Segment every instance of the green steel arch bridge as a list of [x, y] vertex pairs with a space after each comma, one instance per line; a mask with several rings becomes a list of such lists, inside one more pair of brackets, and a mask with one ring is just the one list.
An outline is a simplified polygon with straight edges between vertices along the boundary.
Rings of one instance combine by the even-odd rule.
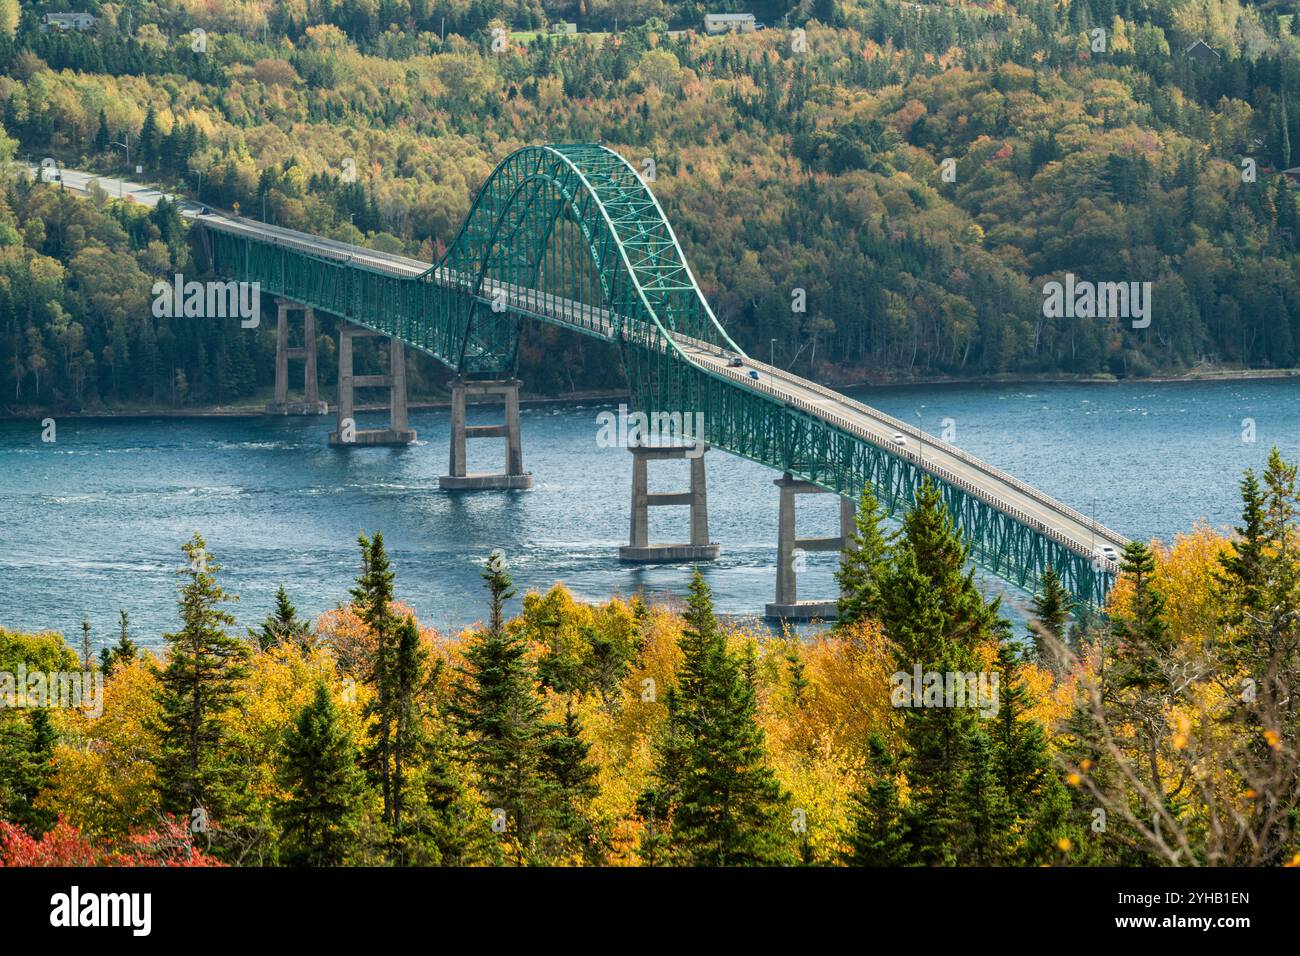
[[214, 272], [225, 279], [260, 283], [261, 290], [322, 311], [426, 353], [457, 372], [461, 380], [513, 378], [524, 320], [547, 322], [611, 343], [621, 351], [633, 409], [648, 413], [701, 413], [706, 444], [778, 469], [793, 479], [855, 501], [868, 484], [891, 516], [909, 508], [924, 477], [937, 484], [978, 565], [1023, 588], [1036, 591], [1042, 572], [1053, 567], [1077, 601], [1100, 607], [1119, 570], [1105, 550], [1122, 551], [1127, 539], [1025, 483], [909, 424], [827, 388], [746, 356], [716, 319], [693, 276], [663, 209], [637, 172], [618, 154], [598, 144], [563, 144], [522, 148], [501, 162], [479, 192], [459, 233], [436, 266], [204, 209], [190, 210]]

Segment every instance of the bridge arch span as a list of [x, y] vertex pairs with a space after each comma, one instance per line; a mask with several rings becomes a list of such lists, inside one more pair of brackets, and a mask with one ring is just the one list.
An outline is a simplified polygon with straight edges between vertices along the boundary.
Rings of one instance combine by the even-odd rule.
[[197, 214], [213, 270], [232, 279], [261, 282], [262, 290], [326, 311], [423, 351], [469, 378], [513, 377], [523, 317], [530, 317], [618, 344], [627, 372], [634, 409], [702, 417], [705, 442], [854, 500], [868, 484], [891, 514], [910, 507], [922, 480], [937, 482], [952, 518], [970, 541], [971, 556], [985, 568], [1027, 590], [1035, 590], [1044, 570], [1052, 567], [1080, 603], [1101, 606], [1118, 570], [1115, 554], [1128, 543], [1122, 536], [968, 453], [831, 389], [744, 356], [711, 312], [659, 203], [632, 165], [602, 144], [562, 144], [524, 147], [505, 158], [485, 181], [451, 246], [435, 266], [207, 210]]

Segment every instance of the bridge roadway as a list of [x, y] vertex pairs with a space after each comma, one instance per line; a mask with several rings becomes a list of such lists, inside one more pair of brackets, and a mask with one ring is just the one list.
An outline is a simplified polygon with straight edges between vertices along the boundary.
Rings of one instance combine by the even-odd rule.
[[[1098, 568], [1114, 572], [1118, 566], [1097, 551], [1105, 544], [1122, 553], [1126, 538], [1014, 477], [923, 431], [837, 392], [770, 365], [746, 358], [740, 368], [730, 366], [731, 352], [679, 335], [672, 335], [674, 345], [686, 360], [746, 389], [768, 394], [795, 408], [828, 421], [915, 464], [924, 471], [967, 492], [1083, 556], [1096, 560]], [[321, 257], [352, 262], [395, 275], [416, 278], [430, 271], [428, 263], [183, 204], [181, 213], [211, 228], [288, 246]], [[533, 290], [487, 281], [479, 298], [486, 302], [500, 296], [512, 310], [573, 326], [583, 332], [614, 341], [618, 324], [607, 310]], [[440, 284], [470, 286], [470, 278], [450, 275], [435, 269], [433, 279]], [[906, 437], [905, 446], [894, 441], [896, 433]], [[750, 375], [750, 369], [759, 372], [757, 380]]]

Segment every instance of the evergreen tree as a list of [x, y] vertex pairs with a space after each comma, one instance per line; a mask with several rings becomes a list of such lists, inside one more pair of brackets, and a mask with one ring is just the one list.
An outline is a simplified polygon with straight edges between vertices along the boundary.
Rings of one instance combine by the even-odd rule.
[[119, 640], [115, 646], [102, 649], [101, 654], [101, 667], [106, 678], [119, 666], [128, 665], [135, 660], [138, 654], [138, 650], [134, 642], [129, 635], [129, 619], [127, 611], [120, 609], [119, 630]]
[[[1172, 685], [1170, 676], [1176, 644], [1168, 624], [1165, 598], [1154, 582], [1155, 557], [1144, 543], [1135, 541], [1126, 546], [1121, 563], [1121, 571], [1132, 580], [1133, 590], [1128, 607], [1113, 615], [1110, 625], [1115, 657], [1107, 677], [1113, 681], [1116, 709], [1126, 722], [1132, 721], [1135, 748], [1142, 754], [1155, 754], [1169, 732], [1167, 706]], [[1147, 775], [1145, 783], [1163, 802], [1169, 792], [1159, 760], [1151, 759], [1137, 763], [1133, 772]], [[1108, 720], [1116, 720], [1116, 714], [1110, 714]]]
[[536, 692], [536, 674], [525, 641], [504, 623], [504, 602], [514, 594], [503, 557], [495, 551], [482, 574], [490, 595], [490, 625], [466, 649], [454, 683], [454, 704], [448, 712], [466, 739], [466, 753], [479, 775], [480, 788], [491, 809], [504, 811], [508, 833], [514, 838], [519, 863], [534, 849], [534, 837], [543, 826], [548, 789], [541, 773], [541, 762], [547, 740], [542, 703]]
[[1239, 485], [1242, 502], [1242, 524], [1235, 529], [1237, 535], [1230, 548], [1219, 555], [1220, 569], [1218, 582], [1228, 607], [1224, 623], [1230, 626], [1243, 624], [1247, 616], [1257, 615], [1261, 611], [1266, 583], [1264, 567], [1267, 544], [1265, 526], [1265, 499], [1258, 479], [1253, 469], [1247, 469]]
[[[969, 552], [944, 504], [939, 490], [927, 479], [917, 492], [915, 506], [904, 519], [901, 535], [895, 542], [892, 562], [882, 581], [882, 624], [895, 649], [896, 671], [910, 676], [918, 665], [924, 674], [961, 674], [976, 671], [975, 647], [992, 638], [998, 629], [997, 602], [987, 603], [974, 585], [973, 570], [967, 568]], [[902, 707], [904, 749], [900, 762], [909, 783], [914, 855], [923, 865], [953, 865], [960, 850], [962, 824], [959, 807], [966, 744], [979, 718], [971, 707], [915, 706]]]
[[961, 790], [961, 803], [963, 834], [961, 859], [974, 865], [985, 866], [1005, 864], [1010, 850], [1008, 832], [1013, 821], [1013, 814], [1005, 792], [998, 778], [988, 737], [982, 729], [977, 728], [968, 738], [966, 768]]
[[1169, 681], [1165, 667], [1174, 648], [1166, 617], [1166, 605], [1164, 596], [1154, 583], [1155, 557], [1143, 542], [1135, 541], [1126, 545], [1120, 569], [1133, 580], [1133, 597], [1130, 606], [1125, 613], [1115, 615], [1111, 623], [1111, 634], [1121, 645], [1115, 673], [1119, 688], [1134, 687], [1147, 691], [1167, 689]]
[[663, 727], [654, 742], [654, 758], [649, 785], [638, 795], [636, 810], [644, 826], [637, 853], [647, 866], [670, 865], [674, 860], [671, 832], [672, 815], [680, 797], [687, 769], [686, 752], [689, 741], [676, 687], [668, 687], [664, 699], [666, 715]]
[[189, 564], [178, 571], [181, 630], [163, 636], [169, 650], [160, 676], [160, 745], [155, 758], [162, 809], [189, 817], [197, 808], [219, 815], [233, 783], [233, 770], [222, 761], [220, 716], [235, 704], [240, 682], [246, 674], [247, 645], [226, 633], [226, 627], [234, 625], [234, 616], [220, 606], [231, 599], [217, 581], [220, 566], [214, 562], [201, 535], [197, 533], [182, 548]]
[[855, 791], [852, 797], [851, 819], [852, 829], [847, 838], [848, 848], [842, 858], [846, 864], [856, 866], [885, 867], [905, 866], [912, 862], [908, 817], [902, 805], [896, 779], [898, 767], [879, 734], [873, 734], [868, 741], [869, 752], [868, 769], [870, 776], [865, 788]]
[[543, 749], [541, 772], [553, 783], [555, 807], [552, 816], [554, 828], [568, 846], [580, 853], [586, 865], [598, 865], [603, 857], [598, 836], [589, 814], [590, 803], [600, 792], [595, 780], [598, 770], [589, 760], [590, 747], [582, 738], [580, 721], [569, 699], [563, 723], [552, 729]]
[[265, 651], [282, 644], [293, 644], [305, 647], [310, 643], [310, 624], [298, 618], [296, 609], [290, 600], [282, 584], [276, 591], [276, 606], [258, 631], [251, 633], [260, 649]]
[[102, 154], [107, 152], [111, 144], [111, 136], [105, 111], [101, 108], [99, 112], [98, 121], [98, 126], [94, 142], [94, 147], [96, 152]]
[[460, 765], [452, 756], [456, 745], [454, 734], [444, 726], [424, 735], [421, 743], [419, 781], [420, 807], [408, 807], [403, 826], [403, 837], [409, 863], [422, 865], [465, 866], [498, 863], [501, 856], [490, 823], [490, 819], [478, 795], [467, 782]]
[[365, 765], [382, 793], [384, 821], [391, 825], [394, 819], [393, 766], [393, 738], [395, 730], [395, 697], [396, 693], [394, 661], [396, 654], [397, 627], [392, 611], [394, 576], [384, 547], [382, 533], [376, 532], [372, 540], [361, 534], [358, 539], [362, 554], [362, 572], [351, 592], [357, 612], [376, 640], [373, 666], [366, 679], [375, 691], [367, 707], [367, 716], [372, 721], [368, 730], [370, 741], [365, 753]]
[[753, 654], [742, 660], [728, 650], [725, 637], [714, 615], [710, 590], [697, 569], [692, 580], [681, 645], [683, 656], [677, 675], [681, 727], [685, 737], [682, 772], [671, 823], [671, 849], [676, 861], [693, 866], [773, 865], [792, 861], [784, 812], [788, 800], [766, 762], [763, 733], [757, 722]]
[[142, 164], [150, 166], [155, 164], [158, 156], [159, 140], [159, 131], [156, 112], [151, 103], [147, 110], [138, 141], [138, 149]]
[[837, 611], [837, 627], [845, 627], [859, 620], [878, 616], [880, 609], [880, 580], [888, 560], [889, 541], [882, 529], [884, 518], [870, 485], [864, 485], [855, 516], [855, 526], [836, 576], [840, 589]]
[[300, 711], [293, 725], [286, 730], [282, 744], [283, 762], [280, 781], [288, 796], [276, 809], [283, 835], [281, 843], [284, 862], [310, 866], [336, 866], [345, 862], [350, 844], [355, 843], [364, 793], [364, 777], [358, 765], [358, 749], [342, 725], [339, 712], [324, 680], [317, 683], [313, 700]]
[[0, 739], [0, 819], [14, 823], [33, 835], [40, 835], [49, 829], [56, 821], [56, 811], [36, 807], [36, 799], [49, 782], [53, 774], [53, 752], [57, 737], [49, 712], [44, 707], [35, 707], [24, 713], [0, 714]]
[[1033, 620], [1030, 630], [1034, 641], [1035, 655], [1038, 661], [1048, 666], [1055, 666], [1058, 662], [1054, 648], [1064, 648], [1067, 636], [1067, 627], [1072, 607], [1072, 600], [1068, 591], [1063, 586], [1055, 569], [1050, 567], [1043, 572], [1040, 589], [1031, 602]]
[[1296, 704], [1296, 675], [1300, 673], [1300, 555], [1296, 548], [1300, 540], [1300, 495], [1297, 490], [1298, 466], [1285, 461], [1275, 446], [1271, 451], [1263, 476], [1263, 535], [1266, 543], [1262, 565], [1263, 591], [1259, 609], [1248, 612], [1242, 659], [1248, 673], [1255, 681], [1259, 691], [1259, 714], [1273, 714], [1273, 719], [1281, 724], [1272, 730], [1287, 740], [1295, 740], [1300, 730], [1300, 708]]
[[[1019, 652], [1008, 636], [1003, 638], [998, 649], [997, 713], [982, 723], [991, 748], [995, 778], [1005, 799], [1012, 833], [1002, 837], [1005, 863], [1032, 864], [1043, 861], [1035, 856], [1041, 846], [1049, 846], [1063, 834], [1068, 819], [1059, 819], [1043, 811], [1044, 798], [1061, 786], [1060, 775], [1054, 766], [1045, 727], [1027, 714], [1032, 697], [1025, 682], [1023, 663]], [[1069, 795], [1064, 793], [1065, 804], [1069, 806]]]
[[420, 751], [424, 733], [422, 702], [426, 672], [426, 654], [420, 642], [419, 629], [413, 616], [406, 615], [397, 628], [392, 674], [394, 727], [392, 745], [392, 791], [393, 797], [392, 824], [400, 839], [403, 835], [403, 812], [405, 807], [409, 768]]
[[793, 651], [786, 656], [790, 672], [790, 684], [791, 698], [796, 707], [803, 708], [805, 703], [809, 682], [806, 677], [806, 668], [802, 658], [797, 651]]

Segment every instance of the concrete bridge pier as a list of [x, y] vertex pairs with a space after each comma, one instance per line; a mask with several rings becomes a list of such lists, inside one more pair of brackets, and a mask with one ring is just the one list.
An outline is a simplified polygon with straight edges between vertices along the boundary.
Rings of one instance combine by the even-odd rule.
[[[439, 478], [440, 488], [447, 490], [527, 490], [532, 488], [532, 474], [523, 470], [519, 395], [522, 382], [518, 380], [467, 380], [458, 378], [451, 383], [452, 416], [449, 474]], [[471, 438], [504, 438], [506, 443], [505, 469], [503, 473], [467, 473], [467, 441]], [[467, 396], [476, 396], [494, 399], [500, 397], [504, 407], [504, 423], [497, 425], [467, 425]]]
[[[408, 427], [407, 394], [404, 344], [396, 338], [390, 338], [390, 361], [388, 374], [355, 375], [353, 367], [353, 338], [383, 335], [372, 330], [340, 321], [339, 332], [337, 420], [336, 430], [329, 435], [329, 444], [334, 447], [407, 445], [416, 440], [416, 432]], [[355, 418], [355, 392], [356, 388], [388, 388], [390, 397], [390, 423], [387, 429], [357, 429]]]
[[[628, 448], [633, 456], [633, 469], [630, 534], [629, 544], [619, 548], [619, 558], [626, 562], [651, 563], [712, 561], [718, 558], [721, 545], [709, 541], [706, 479], [703, 455], [709, 448], [701, 446], [658, 447], [648, 446]], [[690, 543], [652, 544], [648, 543], [649, 507], [674, 505], [690, 507]], [[685, 492], [653, 493], [648, 492], [648, 465], [650, 461], [681, 459], [690, 458], [690, 490]]]
[[796, 533], [796, 495], [830, 493], [813, 483], [794, 478], [788, 473], [773, 482], [780, 490], [780, 503], [778, 533], [778, 555], [775, 602], [766, 605], [766, 617], [792, 621], [833, 620], [837, 615], [837, 602], [833, 600], [797, 600], [797, 574], [805, 554], [812, 551], [845, 551], [855, 527], [856, 506], [851, 500], [840, 497], [840, 535], [835, 537], [799, 538]]
[[[319, 415], [328, 413], [328, 405], [319, 399], [317, 373], [316, 322], [314, 308], [280, 298], [275, 301], [278, 307], [277, 326], [276, 371], [274, 401], [264, 408], [267, 415]], [[288, 364], [290, 359], [302, 359], [304, 363], [304, 397], [302, 401], [289, 402], [289, 371]], [[303, 316], [303, 346], [289, 348], [289, 315], [290, 311], [301, 311]]]

